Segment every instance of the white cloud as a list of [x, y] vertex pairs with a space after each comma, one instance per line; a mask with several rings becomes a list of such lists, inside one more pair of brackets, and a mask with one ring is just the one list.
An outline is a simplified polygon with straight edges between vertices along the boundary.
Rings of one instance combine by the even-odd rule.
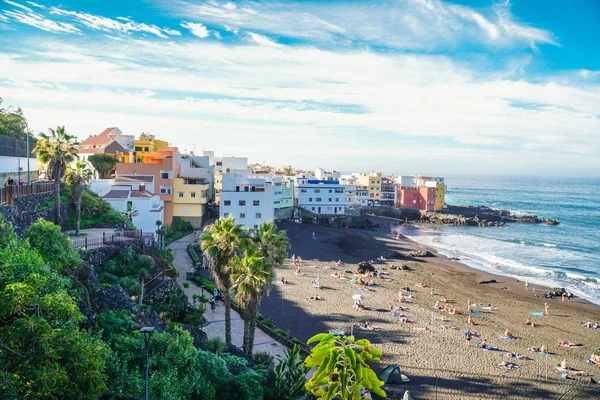
[[[3, 10], [3, 13], [9, 18], [17, 22], [32, 26], [45, 31], [55, 33], [72, 33], [79, 34], [82, 32], [72, 24], [51, 20], [35, 12], [27, 7], [19, 5], [18, 9], [12, 11], [10, 10]], [[17, 5], [17, 3], [11, 2], [5, 0], [8, 4]]]
[[185, 28], [190, 30], [192, 34], [196, 36], [201, 38], [205, 38], [209, 36], [209, 33], [207, 28], [202, 23], [198, 23], [186, 22], [185, 21], [181, 23], [181, 26]]
[[6, 3], [13, 6], [29, 12], [30, 12], [34, 11], [30, 8], [15, 2], [8, 0], [2, 0]]
[[510, 11], [510, 4], [497, 4], [479, 12], [469, 7], [445, 3], [439, 0], [384, 0], [377, 2], [266, 2], [242, 1], [235, 7], [209, 0], [200, 3], [184, 1], [170, 4], [179, 15], [222, 26], [228, 30], [233, 26], [264, 34], [320, 41], [339, 45], [358, 44], [369, 44], [404, 49], [435, 49], [473, 43], [496, 46], [535, 46], [541, 44], [557, 44], [551, 32], [516, 22]]
[[239, 29], [237, 28], [233, 28], [227, 25], [224, 25], [223, 28], [227, 31], [234, 33], [236, 35], [238, 35]]
[[256, 43], [262, 46], [266, 46], [273, 47], [279, 46], [278, 44], [266, 36], [251, 32], [248, 32], [248, 35], [251, 40]]

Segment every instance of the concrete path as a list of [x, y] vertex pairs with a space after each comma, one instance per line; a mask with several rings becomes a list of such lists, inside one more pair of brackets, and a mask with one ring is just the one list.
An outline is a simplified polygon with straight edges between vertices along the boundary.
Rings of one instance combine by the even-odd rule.
[[[198, 239], [198, 234], [191, 234], [172, 243], [166, 247], [171, 248], [174, 256], [174, 265], [179, 273], [177, 281], [186, 295], [191, 299], [194, 294], [199, 296], [204, 294], [208, 299], [213, 295], [205, 291], [191, 281], [188, 289], [182, 286], [186, 279], [186, 271], [192, 268], [192, 261], [187, 252], [187, 248], [188, 244], [193, 243]], [[225, 340], [225, 310], [222, 302], [217, 302], [217, 306], [215, 311], [211, 311], [209, 304], [203, 316], [207, 321], [203, 328], [209, 338], [218, 336]], [[277, 357], [283, 358], [286, 348], [257, 328], [255, 334], [255, 342], [253, 352], [267, 352], [272, 354]], [[242, 348], [243, 332], [243, 321], [237, 312], [231, 309], [232, 343], [239, 348]]]

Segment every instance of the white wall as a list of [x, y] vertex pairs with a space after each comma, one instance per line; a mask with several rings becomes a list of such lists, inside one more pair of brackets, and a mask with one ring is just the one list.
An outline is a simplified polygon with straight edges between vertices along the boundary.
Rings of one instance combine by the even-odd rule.
[[[0, 156], [0, 173], [14, 173], [14, 176], [10, 176], [18, 183], [18, 178], [19, 166], [21, 170], [21, 178], [25, 183], [27, 180], [27, 157], [16, 157]], [[38, 171], [38, 162], [36, 158], [29, 158], [30, 166], [30, 171]]]
[[312, 212], [319, 214], [344, 214], [345, 210], [348, 205], [347, 193], [344, 185], [319, 183], [299, 183], [296, 188], [296, 196], [298, 205]]
[[[123, 212], [126, 210], [128, 201], [131, 201], [133, 206], [139, 211], [139, 215], [133, 218], [133, 222], [136, 227], [144, 232], [148, 232], [155, 233], [157, 220], [164, 222], [164, 203], [158, 196], [154, 196], [151, 198], [140, 198], [118, 199], [112, 199], [104, 198], [116, 211]], [[162, 207], [162, 210], [158, 212], [151, 212], [151, 210], [156, 210]]]

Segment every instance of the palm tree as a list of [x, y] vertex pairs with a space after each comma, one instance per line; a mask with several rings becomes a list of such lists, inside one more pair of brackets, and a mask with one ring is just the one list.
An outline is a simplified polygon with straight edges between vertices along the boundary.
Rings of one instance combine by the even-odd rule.
[[287, 250], [290, 246], [286, 231], [280, 231], [274, 222], [268, 222], [260, 225], [257, 231], [253, 230], [249, 231], [249, 240], [259, 251], [262, 257], [269, 257], [272, 261], [274, 265], [281, 265], [287, 257]]
[[293, 168], [290, 166], [286, 167], [285, 167], [283, 171], [284, 175], [289, 176], [293, 175]]
[[214, 224], [206, 226], [203, 233], [200, 238], [200, 242], [201, 248], [205, 256], [209, 261], [211, 272], [214, 278], [218, 288], [222, 290], [224, 296], [225, 312], [225, 329], [226, 343], [231, 346], [231, 306], [229, 294], [232, 285], [231, 274], [231, 267], [232, 261], [240, 252], [240, 246], [243, 244], [245, 233], [241, 225], [236, 224], [234, 218], [220, 218]]
[[256, 301], [256, 311], [253, 317], [252, 325], [249, 332], [249, 350], [251, 354], [254, 341], [255, 327], [255, 316], [259, 309], [261, 300], [268, 292], [274, 276], [273, 269], [274, 267], [282, 264], [287, 256], [287, 250], [290, 246], [286, 231], [280, 231], [274, 222], [268, 222], [260, 225], [257, 231], [250, 230], [248, 240], [249, 244], [248, 248], [255, 247], [257, 252], [268, 265], [262, 266], [270, 272], [267, 276], [268, 278], [264, 285], [260, 286], [260, 291], [257, 296]]
[[33, 151], [41, 162], [47, 165], [47, 172], [50, 179], [54, 179], [56, 184], [55, 200], [56, 210], [56, 223], [60, 226], [60, 184], [61, 180], [65, 175], [67, 170], [67, 166], [74, 162], [78, 157], [77, 151], [74, 146], [78, 144], [75, 141], [76, 137], [65, 133], [65, 126], [59, 127], [55, 130], [48, 128], [48, 134], [40, 133], [40, 139]]
[[246, 250], [241, 258], [235, 258], [232, 264], [233, 273], [232, 276], [234, 283], [232, 288], [235, 294], [236, 303], [240, 309], [244, 324], [243, 351], [250, 355], [252, 354], [254, 339], [254, 334], [256, 327], [256, 317], [260, 304], [261, 298], [271, 285], [274, 276], [270, 258], [261, 257], [258, 249], [253, 246], [249, 246]]
[[80, 231], [81, 211], [81, 201], [84, 191], [85, 186], [93, 179], [93, 172], [87, 167], [87, 163], [84, 161], [77, 161], [75, 167], [71, 169], [66, 176], [66, 180], [71, 189], [71, 197], [76, 206], [76, 235], [79, 235]]
[[156, 233], [157, 235], [158, 247], [159, 249], [162, 248], [161, 242], [162, 234], [164, 233], [164, 229], [162, 228], [163, 222], [159, 220], [158, 219], [155, 223], [157, 227]]
[[139, 215], [139, 211], [130, 203], [128, 204], [127, 205], [126, 210], [122, 213], [125, 217], [129, 219], [130, 222], [132, 222], [134, 217], [136, 217]]

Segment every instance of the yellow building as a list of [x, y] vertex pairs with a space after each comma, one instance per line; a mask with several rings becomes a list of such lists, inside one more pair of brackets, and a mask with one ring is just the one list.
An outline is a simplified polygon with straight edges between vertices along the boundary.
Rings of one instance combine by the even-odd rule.
[[222, 189], [222, 174], [220, 170], [215, 169], [214, 174], [214, 184], [213, 182], [214, 188], [214, 195], [215, 199], [214, 200], [216, 205], [220, 204], [220, 193]]
[[437, 211], [442, 209], [444, 205], [445, 201], [445, 196], [446, 186], [443, 182], [443, 179], [442, 182], [436, 181], [436, 190], [435, 201], [434, 210]]
[[146, 156], [148, 152], [152, 152], [169, 147], [168, 142], [156, 139], [154, 135], [142, 133], [139, 138], [134, 141], [134, 161], [137, 163], [146, 163]]
[[173, 217], [179, 217], [186, 221], [188, 221], [196, 228], [201, 227], [203, 216], [205, 215], [209, 198], [210, 186], [204, 179], [194, 178], [173, 178]]

